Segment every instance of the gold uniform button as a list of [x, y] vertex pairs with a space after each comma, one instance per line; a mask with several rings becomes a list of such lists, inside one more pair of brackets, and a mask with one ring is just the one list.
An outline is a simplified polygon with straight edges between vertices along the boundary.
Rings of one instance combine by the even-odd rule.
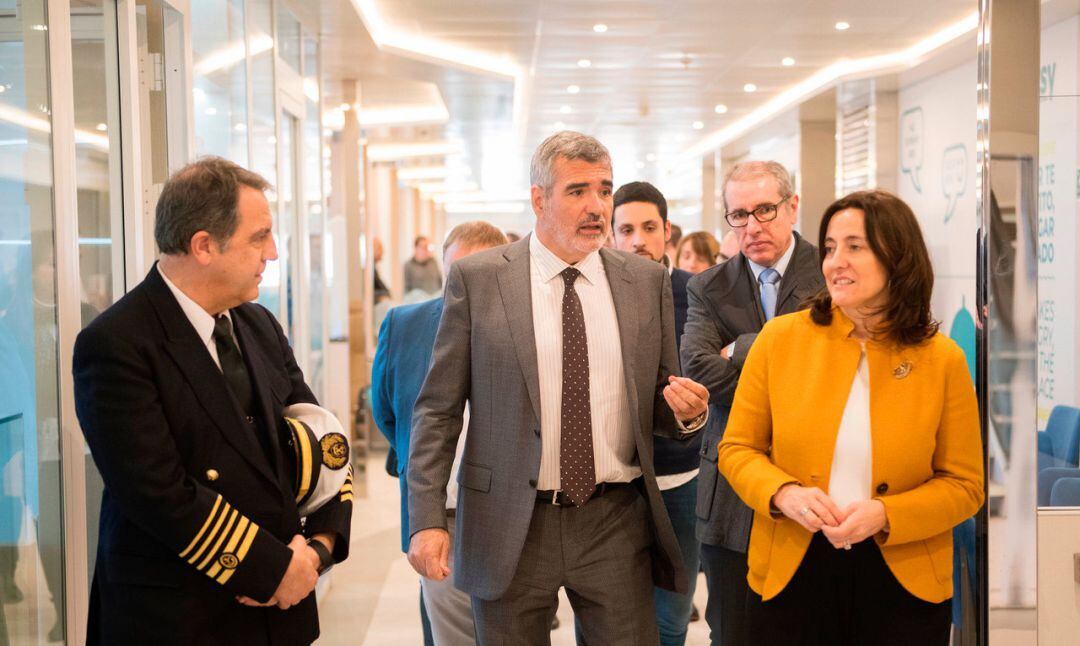
[[214, 469], [208, 469], [206, 472], [206, 476], [209, 481], [214, 481], [218, 480], [219, 476], [219, 472]]
[[245, 416], [245, 421], [249, 424], [253, 424], [255, 420], [254, 420], [253, 416]]

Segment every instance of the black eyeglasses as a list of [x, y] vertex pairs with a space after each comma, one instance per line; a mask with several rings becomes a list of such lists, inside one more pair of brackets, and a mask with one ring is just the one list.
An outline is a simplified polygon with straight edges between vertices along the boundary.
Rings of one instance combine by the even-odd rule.
[[764, 204], [759, 206], [751, 211], [741, 210], [732, 211], [725, 214], [725, 219], [731, 227], [738, 228], [747, 226], [750, 215], [760, 223], [765, 223], [776, 219], [779, 207], [791, 197], [789, 196], [774, 204]]

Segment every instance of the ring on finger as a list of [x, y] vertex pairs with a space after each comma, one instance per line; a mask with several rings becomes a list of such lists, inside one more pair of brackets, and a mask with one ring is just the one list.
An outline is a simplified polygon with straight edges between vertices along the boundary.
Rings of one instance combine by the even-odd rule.
[[800, 516], [804, 516], [811, 511], [809, 507], [804, 507], [798, 512]]
[[842, 545], [844, 550], [851, 550], [852, 546], [850, 540], [845, 540]]

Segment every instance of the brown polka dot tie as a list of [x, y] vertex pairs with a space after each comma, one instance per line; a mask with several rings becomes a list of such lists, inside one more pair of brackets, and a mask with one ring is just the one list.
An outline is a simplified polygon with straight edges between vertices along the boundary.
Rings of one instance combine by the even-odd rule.
[[582, 272], [569, 266], [561, 273], [565, 287], [562, 305], [562, 367], [560, 471], [561, 489], [575, 506], [583, 506], [592, 495], [596, 485], [592, 437], [588, 350], [585, 324], [580, 300], [574, 287], [577, 278]]

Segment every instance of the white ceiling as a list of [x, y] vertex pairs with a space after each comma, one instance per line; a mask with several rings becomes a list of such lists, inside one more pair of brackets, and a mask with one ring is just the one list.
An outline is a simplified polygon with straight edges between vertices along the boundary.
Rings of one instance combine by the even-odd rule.
[[[450, 115], [446, 126], [396, 129], [372, 136], [461, 139], [472, 178], [486, 191], [523, 190], [527, 185], [528, 156], [540, 140], [560, 125], [598, 136], [613, 152], [617, 182], [648, 179], [676, 195], [694, 190], [695, 164], [679, 154], [709, 134], [756, 110], [776, 95], [836, 61], [874, 56], [902, 50], [964, 18], [977, 9], [976, 0], [741, 0], [591, 0], [470, 0], [339, 0], [323, 3], [324, 65], [328, 105], [335, 105], [336, 80], [358, 77], [373, 95], [391, 96], [374, 88], [393, 79], [407, 78], [437, 84]], [[455, 47], [513, 63], [523, 70], [523, 82], [516, 86], [509, 77], [468, 71], [378, 49], [358, 15], [364, 4], [381, 18], [381, 29], [421, 42]], [[519, 131], [514, 130], [514, 92], [525, 98]], [[834, 29], [838, 20], [852, 25], [846, 32]], [[608, 25], [606, 33], [594, 32], [596, 22]], [[713, 109], [720, 102], [729, 109], [722, 116]], [[757, 84], [754, 94], [742, 90], [745, 83]], [[784, 56], [796, 59], [791, 67], [781, 65]], [[577, 95], [566, 92], [569, 84], [581, 87]], [[581, 58], [591, 59], [590, 68], [578, 67]], [[523, 134], [521, 147], [516, 146], [515, 131]]]

